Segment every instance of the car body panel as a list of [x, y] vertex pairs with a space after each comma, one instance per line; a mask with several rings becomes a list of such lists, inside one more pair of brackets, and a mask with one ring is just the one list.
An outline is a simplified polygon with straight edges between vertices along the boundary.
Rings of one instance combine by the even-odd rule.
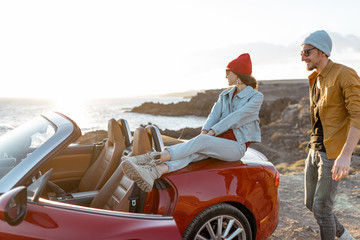
[[9, 225], [4, 222], [0, 222], [0, 239], [89, 239], [169, 239], [169, 235], [173, 239], [182, 239], [172, 217], [153, 216], [152, 218], [146, 215], [121, 213], [109, 211], [88, 209], [84, 208], [67, 206], [64, 204], [56, 206], [55, 203], [48, 204], [38, 203], [27, 203], [28, 213], [23, 222], [15, 227]]
[[[277, 197], [277, 190], [270, 179], [260, 178], [262, 179], [252, 179], [253, 174], [263, 176], [263, 173], [259, 171], [259, 166], [252, 165], [253, 163], [244, 164], [238, 167], [238, 163], [231, 162], [223, 163], [217, 160], [212, 160], [207, 163], [200, 163], [195, 167], [199, 170], [193, 169], [191, 171], [200, 171], [200, 176], [188, 176], [184, 178], [172, 179], [173, 184], [182, 191], [178, 193], [178, 196], [187, 200], [180, 201], [185, 205], [181, 207], [178, 203], [177, 209], [174, 214], [174, 219], [180, 219], [180, 215], [189, 212], [197, 213], [200, 210], [220, 202], [240, 203], [248, 209], [254, 216], [257, 220], [258, 240], [263, 238], [259, 235], [262, 229], [261, 220], [271, 214], [277, 217], [278, 208], [277, 201], [263, 201], [266, 199]], [[194, 188], [192, 193], [201, 193], [201, 198], [196, 199], [196, 196], [188, 196], [188, 189]], [[186, 189], [182, 184], [187, 184], [188, 186], [190, 181], [196, 184], [190, 184], [191, 188]], [[213, 166], [213, 168], [207, 170], [206, 166]], [[277, 221], [275, 221], [274, 229], [276, 228]], [[185, 183], [183, 179], [187, 179]], [[179, 227], [180, 231], [183, 229]]]
[[[215, 204], [224, 202], [238, 207], [242, 210], [252, 214], [256, 222], [257, 239], [266, 239], [275, 229], [277, 225], [280, 200], [277, 188], [274, 184], [275, 175], [274, 173], [275, 169], [272, 165], [265, 162], [265, 166], [272, 167], [273, 171], [267, 172], [263, 167], [263, 161], [251, 160], [248, 158], [247, 160], [232, 162], [225, 162], [214, 159], [210, 159], [191, 164], [184, 168], [175, 172], [167, 174], [163, 176], [172, 187], [164, 190], [153, 191], [148, 196], [145, 211], [146, 213], [167, 214], [172, 214], [182, 234], [193, 218], [205, 209]], [[169, 206], [168, 202], [172, 202], [177, 203]]]

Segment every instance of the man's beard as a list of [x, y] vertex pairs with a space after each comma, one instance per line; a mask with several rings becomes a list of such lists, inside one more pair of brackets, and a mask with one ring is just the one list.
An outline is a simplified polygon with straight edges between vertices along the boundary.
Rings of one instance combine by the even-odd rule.
[[309, 71], [311, 71], [317, 68], [316, 65], [311, 62], [308, 64], [306, 64], [306, 69]]
[[312, 70], [316, 69], [316, 66], [312, 65], [311, 66], [307, 65], [307, 67], [306, 67], [308, 71], [312, 71]]

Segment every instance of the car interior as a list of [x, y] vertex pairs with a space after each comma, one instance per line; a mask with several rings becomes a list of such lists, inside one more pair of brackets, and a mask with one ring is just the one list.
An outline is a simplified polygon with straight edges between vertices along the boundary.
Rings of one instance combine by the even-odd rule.
[[100, 152], [91, 165], [87, 170], [81, 180], [78, 188], [78, 192], [92, 191], [101, 189], [105, 183], [114, 172], [120, 161], [121, 155], [125, 148], [125, 143], [124, 139], [123, 132], [120, 125], [115, 119], [110, 119], [108, 122], [108, 137], [103, 146]]
[[[121, 157], [127, 155], [132, 156], [144, 154], [150, 151], [161, 151], [165, 148], [159, 129], [155, 126], [151, 125], [136, 128], [132, 135], [128, 122], [124, 119], [110, 119], [108, 122], [108, 138], [101, 143], [94, 144], [90, 146], [85, 145], [83, 146], [71, 145], [63, 152], [50, 161], [42, 170], [48, 178], [48, 182], [41, 195], [42, 199], [48, 199], [52, 201], [102, 209], [126, 212], [133, 212], [142, 213], [147, 194], [138, 188], [135, 182], [125, 176], [120, 166]], [[164, 180], [158, 179], [154, 184], [154, 188], [161, 189], [169, 187]], [[49, 170], [53, 173], [48, 174]], [[38, 199], [40, 196], [34, 196]]]

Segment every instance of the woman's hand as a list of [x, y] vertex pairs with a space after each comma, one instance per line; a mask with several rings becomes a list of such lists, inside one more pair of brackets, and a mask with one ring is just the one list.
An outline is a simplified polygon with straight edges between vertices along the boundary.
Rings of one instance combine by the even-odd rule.
[[208, 134], [208, 131], [206, 130], [202, 130], [200, 134]]
[[215, 133], [211, 128], [210, 130], [207, 134], [207, 135], [214, 136], [215, 134]]

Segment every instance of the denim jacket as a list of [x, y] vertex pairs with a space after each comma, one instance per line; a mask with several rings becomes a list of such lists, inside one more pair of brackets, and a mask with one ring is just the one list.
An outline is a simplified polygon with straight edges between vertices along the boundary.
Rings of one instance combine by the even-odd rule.
[[229, 129], [233, 129], [234, 134], [238, 142], [243, 143], [251, 141], [252, 142], [261, 142], [261, 136], [259, 122], [259, 111], [264, 98], [263, 94], [249, 86], [247, 86], [233, 98], [232, 98], [235, 91], [235, 87], [225, 90], [219, 95], [219, 99], [214, 105], [202, 129], [209, 131], [211, 128], [215, 133], [215, 137]]

